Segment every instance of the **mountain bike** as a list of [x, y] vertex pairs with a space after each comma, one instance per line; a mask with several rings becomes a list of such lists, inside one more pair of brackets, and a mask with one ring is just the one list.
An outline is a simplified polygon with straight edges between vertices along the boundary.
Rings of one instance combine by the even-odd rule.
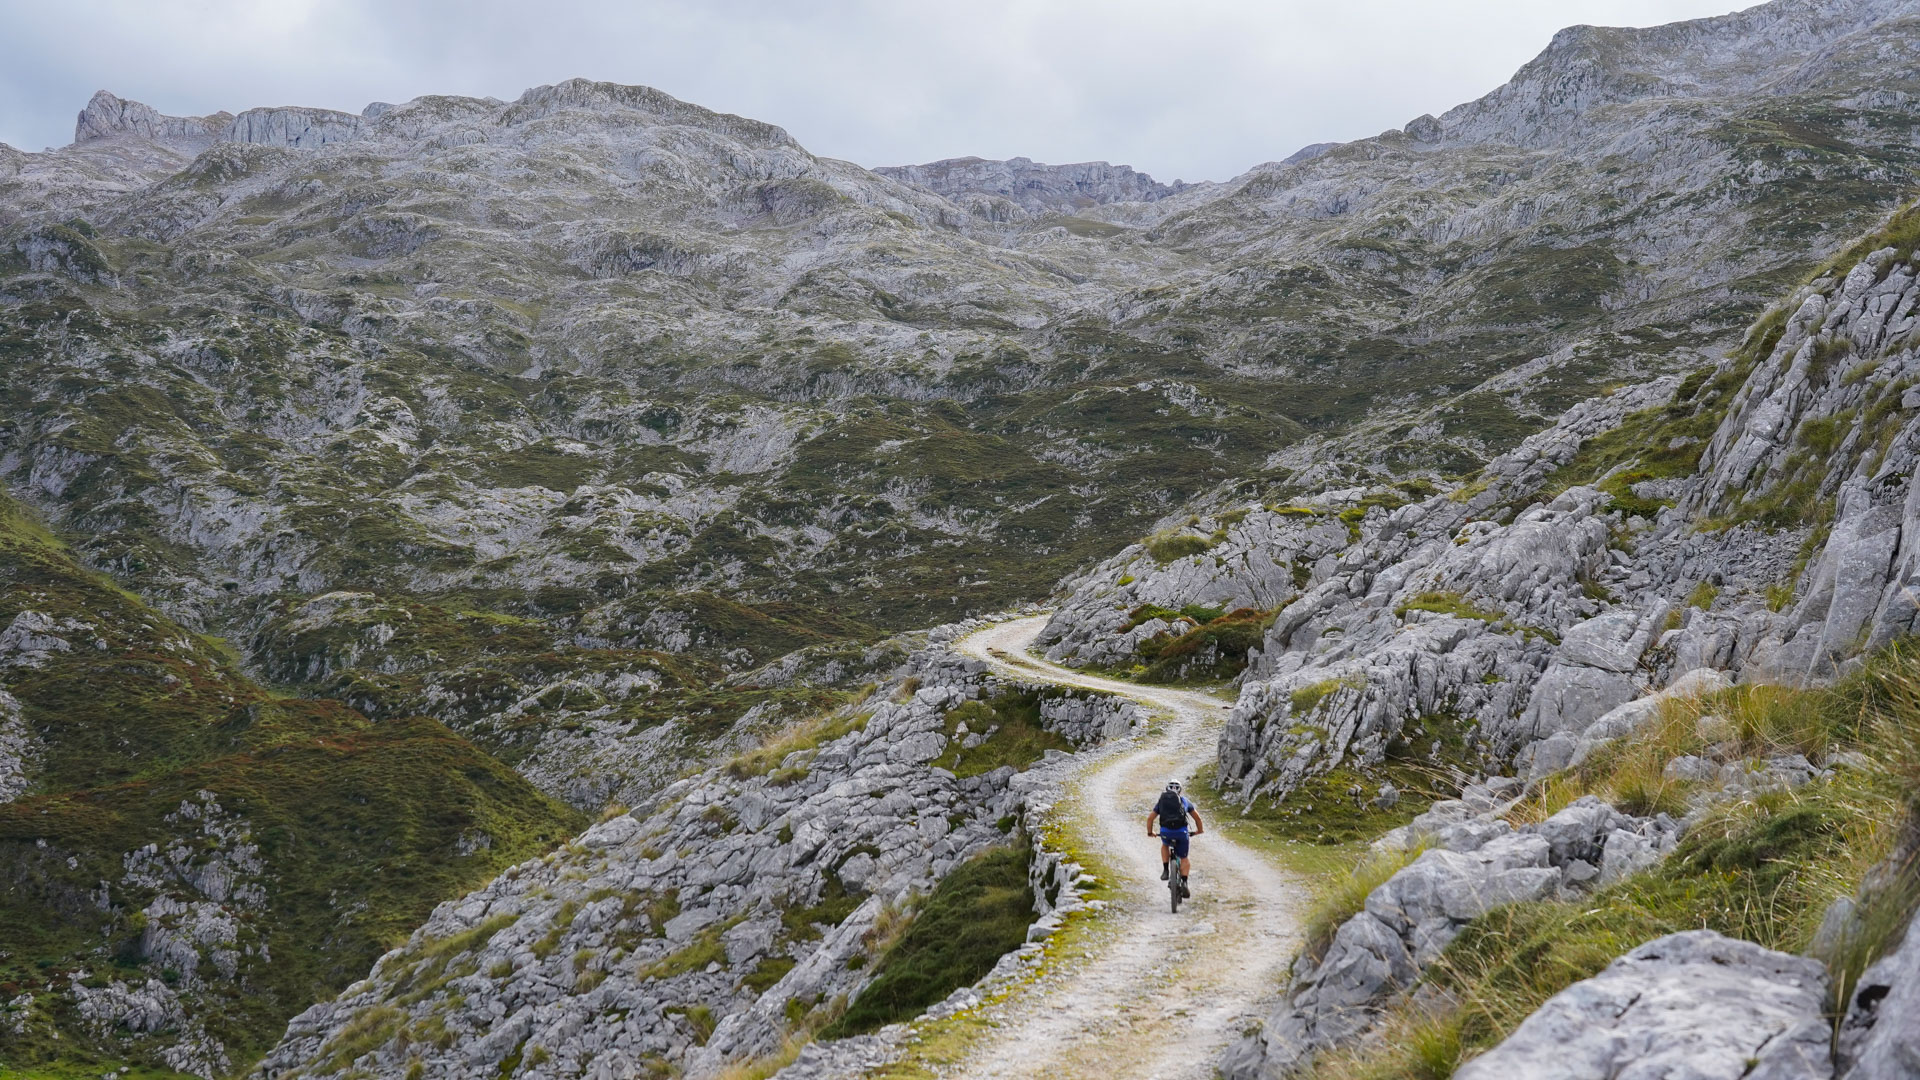
[[1182, 876], [1179, 871], [1181, 859], [1177, 854], [1169, 852], [1169, 858], [1166, 865], [1167, 879], [1169, 886], [1171, 912], [1177, 914], [1183, 899], [1182, 884]]

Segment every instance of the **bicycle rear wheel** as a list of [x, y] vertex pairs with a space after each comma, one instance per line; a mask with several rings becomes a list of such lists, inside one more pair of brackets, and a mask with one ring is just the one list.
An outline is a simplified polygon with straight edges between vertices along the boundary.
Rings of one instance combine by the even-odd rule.
[[1182, 897], [1181, 876], [1176, 865], [1170, 868], [1169, 876], [1171, 912], [1177, 915]]

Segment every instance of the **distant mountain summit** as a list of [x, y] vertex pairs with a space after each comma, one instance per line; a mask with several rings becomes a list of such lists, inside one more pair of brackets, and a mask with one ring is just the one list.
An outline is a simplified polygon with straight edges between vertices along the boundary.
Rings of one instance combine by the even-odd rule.
[[[32, 645], [111, 707], [81, 727], [71, 702], [0, 662], [0, 693], [37, 741], [3, 776], [0, 879], [29, 883], [0, 914], [0, 985], [35, 986], [34, 1045], [188, 1062], [210, 1077], [261, 1052], [301, 1001], [364, 975], [362, 961], [320, 967], [335, 923], [357, 911], [418, 912], [465, 889], [464, 867], [522, 850], [553, 821], [645, 799], [675, 778], [874, 681], [902, 658], [877, 644], [891, 635], [1028, 602], [1143, 535], [1156, 568], [1224, 541], [1178, 524], [1227, 504], [1277, 507], [1246, 522], [1295, 521], [1287, 508], [1337, 490], [1429, 492], [1471, 473], [1607, 386], [1654, 383], [1723, 357], [1762, 310], [1912, 192], [1920, 176], [1920, 0], [1781, 0], [1734, 15], [1646, 30], [1571, 29], [1494, 93], [1372, 138], [1312, 147], [1219, 184], [1164, 183], [1124, 165], [962, 158], [875, 171], [812, 153], [776, 124], [707, 110], [652, 88], [574, 79], [504, 100], [436, 94], [351, 112], [283, 105], [185, 118], [102, 92], [86, 104], [69, 147], [33, 154], [0, 145], [0, 486], [62, 537], [60, 582], [102, 573], [140, 602], [109, 635], [96, 602], [24, 565], [56, 558], [25, 523], [0, 563], [0, 651]], [[275, 738], [357, 755], [362, 727], [419, 717], [419, 752], [445, 746], [443, 777], [489, 776], [470, 821], [435, 818], [435, 850], [455, 872], [429, 882], [316, 857], [285, 908], [269, 871], [269, 912], [314, 919], [223, 969], [251, 939], [181, 937], [241, 909], [183, 886], [122, 883], [132, 852], [201, 831], [199, 785], [162, 746], [115, 771], [95, 761], [131, 717], [149, 731], [159, 684], [203, 697], [177, 720], [221, 756], [271, 684]], [[1281, 591], [1336, 571], [1352, 522], [1332, 516], [1313, 559], [1245, 564]], [[113, 833], [95, 831], [92, 792], [126, 800], [129, 769], [165, 774], [167, 797], [129, 801]], [[125, 1006], [200, 1027], [94, 1027], [80, 1008], [114, 985]], [[248, 972], [282, 964], [287, 994], [247, 1013]], [[217, 782], [223, 814], [291, 814], [296, 798], [246, 807]], [[71, 831], [42, 849], [48, 800], [66, 800]], [[427, 805], [396, 784], [382, 813], [400, 822]], [[125, 942], [198, 950], [194, 968]], [[406, 926], [368, 923], [359, 939], [369, 950]]]
[[1179, 180], [1167, 185], [1129, 167], [1101, 161], [1049, 166], [1021, 156], [1001, 161], [964, 156], [918, 165], [878, 167], [874, 172], [910, 183], [956, 201], [976, 196], [1005, 200], [1032, 214], [1069, 213], [1092, 206], [1120, 202], [1152, 202], [1196, 187]]
[[1557, 33], [1548, 48], [1493, 93], [1445, 112], [1436, 125], [1410, 124], [1408, 133], [1425, 126], [1431, 141], [1503, 142], [1525, 147], [1549, 146], [1593, 130], [1597, 108], [1660, 100], [1695, 100], [1795, 93], [1820, 87], [1857, 86], [1881, 79], [1890, 84], [1909, 80], [1914, 64], [1911, 39], [1920, 5], [1916, 0], [1777, 0], [1734, 13], [1644, 28], [1572, 26]]

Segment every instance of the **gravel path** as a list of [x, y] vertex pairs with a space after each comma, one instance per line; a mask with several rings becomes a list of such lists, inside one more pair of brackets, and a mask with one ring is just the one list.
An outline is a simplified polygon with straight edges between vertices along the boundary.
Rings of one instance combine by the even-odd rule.
[[1168, 777], [1188, 777], [1211, 759], [1228, 707], [1206, 694], [1113, 681], [1060, 668], [1030, 656], [1028, 648], [1046, 620], [1036, 617], [996, 625], [963, 639], [956, 647], [1022, 679], [1097, 689], [1143, 702], [1169, 715], [1149, 731], [1091, 759], [1072, 782], [1057, 811], [1081, 851], [1122, 876], [1108, 906], [1092, 921], [1088, 955], [1064, 958], [1013, 997], [985, 1011], [995, 1030], [944, 1076], [974, 1078], [1050, 1077], [1123, 1078], [1211, 1078], [1216, 1055], [1277, 996], [1282, 974], [1298, 946], [1306, 892], [1294, 878], [1212, 828], [1193, 842], [1193, 898], [1177, 916], [1168, 911], [1165, 887], [1158, 879], [1158, 844], [1146, 836], [1144, 817]]

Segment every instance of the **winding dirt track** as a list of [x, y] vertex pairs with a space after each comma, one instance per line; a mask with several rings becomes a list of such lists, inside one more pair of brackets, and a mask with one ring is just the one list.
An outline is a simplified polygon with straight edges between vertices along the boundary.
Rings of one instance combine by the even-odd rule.
[[956, 647], [1016, 678], [1094, 689], [1133, 699], [1167, 715], [1146, 732], [1093, 756], [1070, 783], [1056, 813], [1080, 850], [1121, 877], [1108, 905], [1092, 923], [1087, 955], [1064, 957], [1008, 1000], [985, 1010], [995, 1029], [944, 1076], [968, 1078], [1083, 1077], [1097, 1080], [1211, 1078], [1216, 1055], [1276, 997], [1282, 973], [1298, 946], [1306, 893], [1295, 879], [1213, 828], [1193, 842], [1193, 900], [1171, 915], [1159, 873], [1158, 842], [1147, 837], [1144, 818], [1168, 777], [1188, 777], [1212, 758], [1227, 707], [1201, 693], [1118, 682], [1061, 668], [1033, 657], [1027, 650], [1046, 621], [1044, 616], [999, 624], [964, 638]]

